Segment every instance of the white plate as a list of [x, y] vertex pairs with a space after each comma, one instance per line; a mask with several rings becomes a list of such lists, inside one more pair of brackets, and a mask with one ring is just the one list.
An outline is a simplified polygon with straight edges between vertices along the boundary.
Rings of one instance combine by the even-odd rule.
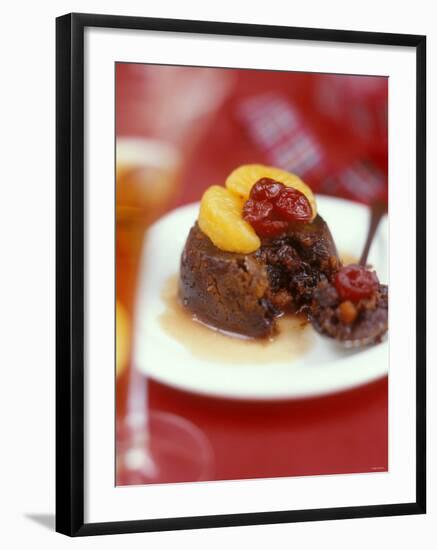
[[[176, 209], [157, 221], [149, 230], [143, 252], [139, 291], [136, 313], [134, 355], [135, 365], [145, 374], [161, 382], [183, 390], [219, 397], [260, 400], [311, 397], [347, 389], [369, 382], [385, 375], [388, 371], [388, 341], [361, 350], [347, 351], [334, 342], [315, 333], [310, 347], [304, 354], [289, 362], [258, 364], [243, 363], [223, 364], [194, 355], [191, 350], [164, 330], [159, 320], [166, 307], [162, 297], [162, 291], [167, 280], [178, 272], [180, 257], [188, 232], [198, 214], [198, 203]], [[359, 257], [367, 231], [369, 210], [364, 206], [348, 201], [322, 196], [317, 198], [319, 212], [328, 223], [340, 253], [348, 253]], [[377, 271], [381, 282], [388, 282], [388, 222], [385, 218], [381, 223], [373, 244], [369, 260]]]

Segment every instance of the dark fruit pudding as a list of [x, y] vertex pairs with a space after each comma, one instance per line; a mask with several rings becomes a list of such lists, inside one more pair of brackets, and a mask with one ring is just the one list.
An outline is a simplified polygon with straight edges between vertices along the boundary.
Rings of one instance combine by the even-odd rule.
[[250, 253], [241, 253], [226, 251], [215, 245], [196, 223], [190, 232], [181, 259], [179, 293], [184, 305], [202, 321], [219, 329], [251, 337], [267, 337], [274, 331], [274, 319], [285, 312], [297, 312], [310, 303], [313, 291], [324, 276], [330, 279], [340, 266], [336, 248], [326, 222], [318, 215], [311, 221], [312, 209], [304, 194], [270, 178], [260, 178], [251, 189], [249, 197], [242, 205], [242, 218], [252, 226], [259, 238], [260, 247]]
[[379, 283], [375, 272], [360, 266], [352, 264], [341, 268], [333, 279], [332, 284], [327, 280], [322, 280], [314, 291], [311, 305], [308, 314], [314, 328], [320, 333], [333, 338], [352, 347], [376, 343], [380, 341], [387, 331], [388, 327], [388, 286]]
[[291, 226], [287, 234], [275, 239], [264, 239], [260, 248], [251, 254], [240, 254], [223, 251], [216, 247], [200, 229], [197, 222], [190, 232], [181, 259], [179, 291], [183, 304], [201, 320], [217, 328], [251, 337], [265, 337], [272, 333], [275, 317], [285, 312], [298, 311], [311, 300], [312, 292], [324, 275], [330, 278], [339, 265], [338, 255], [327, 225], [321, 217], [317, 216], [313, 223], [302, 226]]
[[342, 342], [365, 344], [379, 341], [387, 330], [387, 287], [379, 283], [376, 274], [359, 266], [342, 267], [334, 242], [327, 224], [317, 212], [315, 198], [310, 188], [296, 176], [278, 169], [259, 165], [247, 165], [236, 169], [226, 181], [226, 187], [212, 186], [204, 194], [201, 201], [198, 220], [190, 230], [181, 258], [179, 284], [179, 296], [184, 306], [199, 320], [217, 329], [253, 338], [268, 337], [274, 333], [277, 318], [286, 313], [303, 313], [318, 332]]

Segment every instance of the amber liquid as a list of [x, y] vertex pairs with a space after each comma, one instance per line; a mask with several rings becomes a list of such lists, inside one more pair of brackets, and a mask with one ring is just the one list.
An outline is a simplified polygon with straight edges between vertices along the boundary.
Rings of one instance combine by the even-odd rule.
[[123, 139], [117, 141], [116, 196], [116, 272], [117, 298], [123, 305], [131, 318], [136, 289], [139, 264], [142, 247], [146, 229], [167, 210], [173, 196], [179, 167], [177, 153], [171, 149], [169, 145], [161, 143], [155, 140], [139, 140]]
[[313, 330], [305, 317], [292, 315], [283, 316], [277, 320], [277, 332], [270, 339], [254, 339], [224, 332], [204, 324], [183, 307], [178, 297], [177, 285], [178, 278], [176, 274], [167, 281], [162, 293], [162, 298], [166, 308], [159, 318], [160, 325], [166, 333], [179, 342], [195, 356], [209, 361], [218, 362], [222, 364], [263, 364], [283, 362], [289, 363], [295, 359], [305, 354], [311, 347], [314, 336]]
[[344, 252], [339, 254], [340, 256], [341, 262], [342, 260], [343, 265], [353, 264], [357, 264], [359, 260], [358, 259], [356, 256], [348, 252]]
[[117, 310], [124, 313], [117, 316], [117, 352], [124, 364], [117, 364], [117, 401], [116, 405], [117, 417], [122, 418], [126, 406], [131, 368], [132, 337], [135, 331], [133, 315], [138, 283], [139, 270], [142, 248], [148, 227], [168, 210], [174, 195], [180, 168], [178, 160], [180, 156], [167, 145], [154, 140], [117, 138], [116, 195], [116, 286]]

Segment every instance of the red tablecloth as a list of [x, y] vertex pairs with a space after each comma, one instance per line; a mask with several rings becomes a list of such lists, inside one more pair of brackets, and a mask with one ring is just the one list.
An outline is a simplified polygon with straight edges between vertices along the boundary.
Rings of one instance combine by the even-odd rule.
[[[142, 380], [149, 390], [149, 409], [169, 412], [185, 418], [201, 429], [211, 445], [214, 455], [213, 480], [369, 472], [388, 470], [387, 378], [353, 390], [321, 398], [270, 403], [242, 402], [203, 397], [173, 389], [151, 380]], [[126, 379], [119, 381], [118, 391], [119, 413], [121, 419], [124, 409]]]
[[382, 471], [387, 469], [387, 379], [356, 390], [325, 398], [270, 404], [245, 403], [204, 398], [176, 391], [156, 383], [150, 383], [149, 390], [151, 407], [175, 413], [189, 420], [202, 429], [212, 446], [215, 459], [214, 479], [232, 479]]

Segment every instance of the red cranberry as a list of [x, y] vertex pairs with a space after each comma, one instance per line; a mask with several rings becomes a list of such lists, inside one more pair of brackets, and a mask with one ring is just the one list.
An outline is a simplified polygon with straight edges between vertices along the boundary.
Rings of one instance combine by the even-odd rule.
[[258, 201], [253, 199], [246, 200], [243, 210], [243, 218], [250, 223], [260, 237], [269, 237], [276, 236], [283, 233], [286, 229], [288, 224], [282, 221], [277, 221], [272, 218], [273, 210], [273, 204], [267, 200], [262, 200]]
[[379, 285], [379, 281], [375, 272], [358, 265], [351, 264], [341, 268], [335, 277], [334, 284], [339, 295], [342, 300], [358, 301], [361, 299], [370, 297], [377, 289]]
[[250, 194], [250, 198], [257, 200], [271, 200], [276, 198], [285, 188], [283, 184], [274, 180], [270, 178], [261, 178], [252, 188]]
[[251, 190], [249, 199], [245, 203], [243, 210], [243, 218], [250, 223], [260, 237], [276, 237], [286, 232], [290, 221], [297, 221], [306, 222], [310, 221], [312, 213], [310, 204], [304, 195], [300, 192], [292, 188], [288, 188], [281, 183], [269, 178], [262, 178], [255, 183]]
[[276, 237], [284, 234], [288, 227], [288, 222], [280, 220], [272, 220], [267, 218], [257, 222], [252, 222], [252, 225], [258, 235], [262, 237]]
[[311, 220], [312, 212], [311, 205], [303, 193], [293, 188], [285, 188], [276, 200], [274, 206], [279, 217], [287, 221], [295, 221], [308, 222]]
[[253, 199], [248, 199], [244, 205], [243, 212], [243, 218], [250, 223], [258, 222], [264, 219], [269, 217], [273, 210], [273, 204], [266, 200], [262, 200], [258, 201]]

